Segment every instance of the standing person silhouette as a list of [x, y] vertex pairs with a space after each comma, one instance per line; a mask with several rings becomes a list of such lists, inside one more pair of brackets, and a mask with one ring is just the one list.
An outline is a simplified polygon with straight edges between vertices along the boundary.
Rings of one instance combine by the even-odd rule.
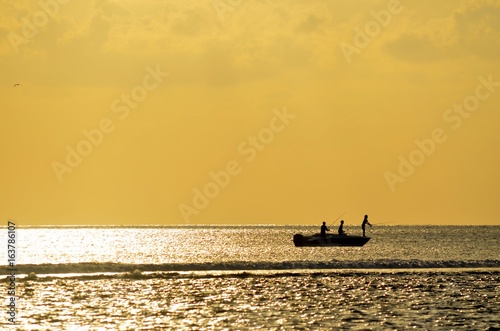
[[373, 226], [369, 223], [368, 219], [368, 215], [366, 215], [365, 214], [364, 219], [362, 223], [363, 237], [367, 236], [365, 234], [365, 227], [367, 223], [371, 228]]
[[338, 230], [338, 234], [341, 235], [346, 235], [346, 232], [343, 230], [344, 220], [341, 220]]
[[326, 226], [326, 222], [323, 222], [321, 228], [321, 237], [326, 237], [326, 231], [330, 231], [328, 227]]

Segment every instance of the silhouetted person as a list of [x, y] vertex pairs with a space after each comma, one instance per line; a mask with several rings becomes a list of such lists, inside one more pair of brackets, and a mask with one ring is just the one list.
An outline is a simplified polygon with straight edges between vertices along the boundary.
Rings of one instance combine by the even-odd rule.
[[362, 223], [363, 237], [365, 237], [365, 227], [367, 223], [371, 228], [373, 226], [369, 223], [368, 219], [368, 215], [366, 215], [365, 214], [364, 219]]
[[330, 231], [327, 227], [325, 222], [324, 221], [321, 227], [321, 237], [326, 237], [326, 231]]
[[341, 220], [338, 230], [338, 234], [341, 235], [346, 235], [346, 233], [343, 229], [344, 220]]

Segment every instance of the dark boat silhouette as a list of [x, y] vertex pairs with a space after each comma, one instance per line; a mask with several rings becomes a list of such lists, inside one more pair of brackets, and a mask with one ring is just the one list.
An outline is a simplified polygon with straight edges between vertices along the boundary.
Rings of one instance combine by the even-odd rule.
[[367, 243], [370, 239], [370, 237], [357, 236], [345, 235], [327, 234], [326, 236], [322, 236], [319, 234], [315, 234], [311, 236], [307, 236], [300, 234], [295, 234], [293, 237], [293, 242], [296, 247], [311, 246], [362, 246]]

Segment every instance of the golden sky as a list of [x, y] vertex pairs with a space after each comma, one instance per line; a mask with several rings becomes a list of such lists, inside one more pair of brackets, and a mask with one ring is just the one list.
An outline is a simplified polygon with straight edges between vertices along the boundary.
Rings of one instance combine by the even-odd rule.
[[206, 0], [188, 1], [166, 0], [64, 0], [20, 1], [0, 0], [0, 218], [25, 224], [316, 224], [333, 221], [342, 213], [347, 226], [360, 224], [365, 213], [374, 224], [500, 224], [500, 171], [500, 1], [321, 0]]

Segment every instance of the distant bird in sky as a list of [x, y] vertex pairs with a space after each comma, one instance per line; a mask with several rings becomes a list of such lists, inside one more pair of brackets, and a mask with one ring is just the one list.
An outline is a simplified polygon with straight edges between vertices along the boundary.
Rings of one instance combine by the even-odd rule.
[[17, 83], [13, 85], [15, 86], [13, 87], [20, 86], [20, 85], [21, 84]]

